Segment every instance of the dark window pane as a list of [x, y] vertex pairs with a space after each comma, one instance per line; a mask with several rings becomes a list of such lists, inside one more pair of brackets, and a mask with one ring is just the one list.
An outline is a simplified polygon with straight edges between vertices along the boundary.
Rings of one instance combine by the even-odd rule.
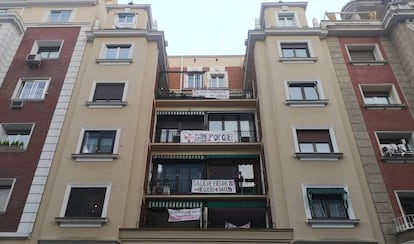
[[106, 188], [104, 187], [89, 188], [81, 187], [77, 188], [75, 187], [71, 189], [71, 190], [66, 210], [65, 217], [101, 217], [102, 213], [105, 196], [106, 192]]
[[369, 60], [376, 60], [375, 56], [372, 50], [349, 50], [349, 53], [351, 57], [351, 60], [355, 61], [362, 60], [360, 61]]
[[122, 101], [125, 83], [97, 83], [96, 86], [93, 101]]
[[115, 139], [116, 131], [85, 131], [84, 137], [81, 150], [81, 153], [112, 153]]

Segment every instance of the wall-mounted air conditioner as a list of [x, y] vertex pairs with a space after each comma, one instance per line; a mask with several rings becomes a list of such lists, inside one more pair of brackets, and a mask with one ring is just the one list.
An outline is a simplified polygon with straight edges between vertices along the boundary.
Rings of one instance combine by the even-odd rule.
[[23, 100], [11, 100], [10, 105], [11, 108], [22, 108], [23, 106]]
[[33, 67], [40, 67], [41, 63], [41, 59], [40, 54], [29, 54], [28, 56], [27, 54], [26, 61], [27, 65], [32, 68]]

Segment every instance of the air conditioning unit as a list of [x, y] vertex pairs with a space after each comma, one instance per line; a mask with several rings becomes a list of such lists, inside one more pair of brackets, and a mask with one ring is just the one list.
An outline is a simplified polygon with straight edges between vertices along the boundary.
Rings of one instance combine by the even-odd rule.
[[23, 100], [11, 100], [10, 105], [11, 108], [22, 108], [23, 106]]
[[41, 63], [41, 56], [38, 54], [29, 54], [28, 56], [27, 54], [26, 61], [27, 65], [32, 68], [33, 67], [40, 67]]

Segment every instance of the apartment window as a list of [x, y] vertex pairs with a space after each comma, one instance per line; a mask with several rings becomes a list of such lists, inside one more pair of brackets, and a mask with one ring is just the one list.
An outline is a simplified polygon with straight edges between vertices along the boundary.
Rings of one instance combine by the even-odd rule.
[[414, 215], [414, 192], [410, 191], [400, 191], [396, 192], [398, 199], [400, 208], [402, 215]]
[[118, 15], [117, 13], [116, 26], [119, 28], [130, 28], [134, 27], [136, 20], [136, 15], [133, 13], [119, 13]]
[[317, 84], [316, 82], [308, 82], [310, 83], [302, 82], [297, 83], [295, 82], [289, 82], [288, 87], [289, 95], [289, 99], [294, 100], [317, 100], [319, 99], [319, 95], [318, 91]]
[[338, 152], [338, 148], [334, 137], [332, 128], [322, 129], [317, 128], [313, 129], [309, 128], [294, 128], [294, 134], [296, 150], [295, 156], [300, 159], [315, 160], [315, 159], [324, 160], [322, 159], [331, 160], [336, 160], [342, 158], [343, 154]]
[[106, 47], [105, 55], [105, 59], [126, 59], [130, 58], [131, 46], [131, 44], [107, 44]]
[[14, 99], [31, 100], [41, 100], [45, 98], [46, 92], [48, 87], [49, 81], [48, 79], [21, 79], [18, 83], [18, 84], [13, 96]]
[[106, 215], [109, 199], [110, 185], [67, 185], [62, 208], [59, 217], [56, 218], [56, 222], [58, 222], [61, 227], [100, 227], [103, 223], [107, 222]]
[[254, 115], [245, 113], [247, 114], [209, 114], [208, 121], [209, 131], [230, 131], [235, 133], [237, 139], [236, 142], [255, 142], [256, 140], [255, 136]]
[[224, 73], [218, 74], [210, 74], [210, 87], [213, 88], [225, 88], [229, 85], [227, 85], [227, 81]]
[[16, 179], [12, 179], [0, 178], [0, 214], [2, 214], [6, 212], [7, 206], [14, 186], [15, 180]]
[[308, 43], [281, 43], [280, 46], [281, 44], [282, 57], [285, 58], [308, 58], [310, 57], [309, 46], [308, 48]]
[[278, 27], [290, 27], [297, 26], [296, 21], [295, 14], [293, 13], [279, 13], [277, 14], [278, 22]]
[[82, 145], [81, 153], [88, 154], [112, 154], [113, 152], [115, 139], [116, 135], [116, 131], [114, 130], [102, 131], [97, 131], [87, 130], [84, 134]]
[[384, 161], [414, 161], [414, 153], [413, 132], [376, 132], [377, 140], [378, 138], [379, 145]]
[[11, 151], [17, 149], [26, 149], [28, 145], [30, 138], [33, 126], [33, 124], [25, 124], [23, 123], [21, 124], [4, 123], [0, 125], [0, 145], [7, 146], [4, 148], [6, 152], [7, 151]]
[[72, 14], [72, 10], [51, 10], [49, 15], [48, 22], [54, 23], [65, 22], [69, 22]]
[[350, 62], [353, 63], [385, 63], [381, 53], [377, 44], [348, 44], [346, 46], [349, 56]]
[[199, 71], [191, 71], [186, 74], [186, 80], [184, 84], [184, 88], [187, 89], [202, 89], [203, 87], [203, 72]]
[[85, 104], [90, 107], [99, 106], [121, 107], [127, 105], [126, 98], [126, 94], [127, 82], [115, 82], [97, 81], [99, 82], [94, 82], [91, 91], [89, 99]]
[[405, 106], [401, 102], [399, 98], [398, 94], [393, 84], [361, 84], [360, 87], [364, 101], [364, 106], [367, 108], [374, 108], [378, 107], [387, 108], [402, 108]]
[[345, 187], [333, 185], [332, 186], [314, 185], [303, 185], [303, 192], [307, 221], [312, 227], [319, 228], [331, 228], [335, 226], [339, 228], [341, 227], [346, 228], [352, 227], [359, 223], [359, 220], [355, 218], [349, 194]]

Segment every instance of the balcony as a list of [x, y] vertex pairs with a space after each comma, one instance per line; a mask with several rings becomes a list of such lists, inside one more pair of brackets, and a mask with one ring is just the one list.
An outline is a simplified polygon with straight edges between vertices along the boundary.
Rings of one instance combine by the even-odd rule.
[[193, 99], [191, 100], [200, 99], [216, 99], [220, 100], [227, 99], [253, 99], [253, 95], [251, 90], [233, 89], [225, 89], [227, 88], [219, 89], [220, 88], [212, 89], [204, 89], [200, 88], [200, 89], [195, 88], [191, 89], [159, 89], [156, 97], [157, 99], [172, 100], [177, 100], [182, 99], [186, 100]]
[[394, 219], [393, 221], [395, 225], [395, 233], [397, 237], [398, 241], [398, 243], [405, 243], [406, 241], [413, 240], [414, 238], [414, 214], [410, 214], [412, 215], [404, 215], [400, 217]]
[[410, 131], [405, 132], [376, 132], [379, 141], [379, 145], [382, 155], [381, 159], [386, 162], [405, 162], [414, 161], [414, 153], [412, 137], [413, 133]]
[[216, 131], [194, 130], [183, 130], [175, 129], [164, 128], [156, 130], [156, 137], [155, 142], [162, 143], [240, 143], [257, 142], [255, 134], [256, 132], [252, 130], [232, 131]]

